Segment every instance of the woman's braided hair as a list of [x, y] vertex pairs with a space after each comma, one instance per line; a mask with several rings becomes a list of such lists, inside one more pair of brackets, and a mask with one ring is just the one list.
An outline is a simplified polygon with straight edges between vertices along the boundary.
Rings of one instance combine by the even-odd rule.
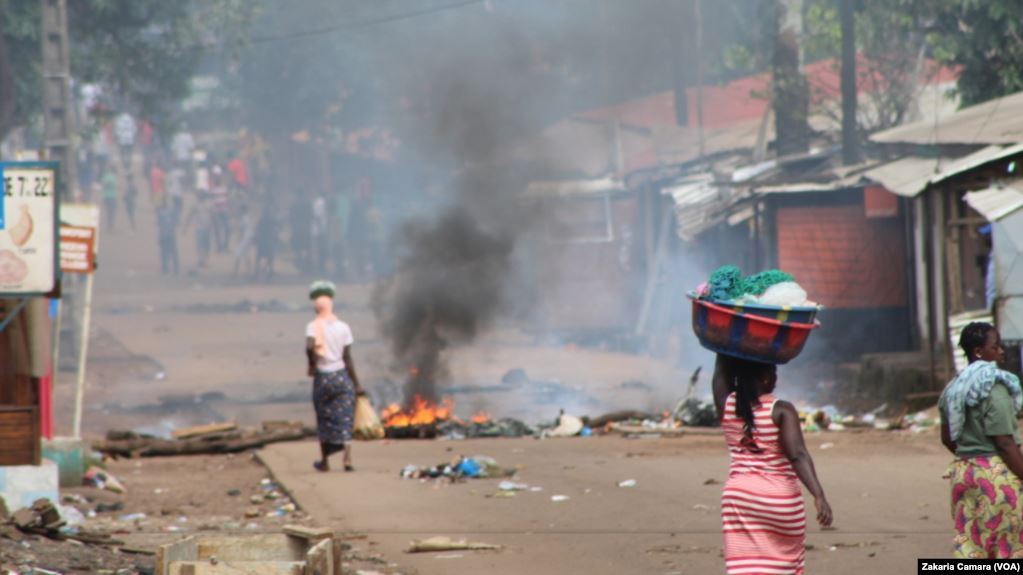
[[744, 437], [741, 444], [754, 453], [758, 453], [762, 451], [754, 440], [753, 433], [756, 428], [754, 410], [760, 406], [759, 395], [759, 383], [772, 371], [776, 369], [774, 365], [744, 360], [736, 360], [733, 364], [734, 387], [736, 395], [736, 416], [744, 420]]

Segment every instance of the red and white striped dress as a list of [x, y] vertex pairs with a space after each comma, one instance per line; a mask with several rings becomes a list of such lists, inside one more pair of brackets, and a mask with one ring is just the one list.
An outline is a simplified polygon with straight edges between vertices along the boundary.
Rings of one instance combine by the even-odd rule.
[[779, 438], [779, 429], [771, 417], [777, 398], [769, 394], [760, 397], [761, 406], [754, 409], [756, 427], [752, 434], [759, 453], [743, 445], [744, 420], [736, 414], [736, 398], [734, 393], [728, 396], [721, 422], [731, 458], [729, 477], [723, 490], [721, 507], [725, 546], [726, 573], [730, 575], [798, 575], [804, 574], [806, 516], [802, 492], [794, 469], [782, 450]]

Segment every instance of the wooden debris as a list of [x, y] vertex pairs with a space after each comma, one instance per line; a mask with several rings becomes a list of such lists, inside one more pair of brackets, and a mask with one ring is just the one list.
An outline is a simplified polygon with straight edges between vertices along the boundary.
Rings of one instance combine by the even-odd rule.
[[329, 538], [333, 537], [333, 530], [328, 528], [316, 527], [310, 527], [299, 525], [284, 525], [281, 531], [290, 536], [306, 540], [317, 540]]
[[236, 430], [238, 426], [231, 421], [226, 423], [214, 423], [174, 430], [171, 435], [176, 439], [187, 439], [215, 434], [220, 434]]
[[[287, 426], [279, 425], [272, 426], [273, 431], [250, 431], [239, 436], [220, 438], [212, 438], [208, 436], [194, 436], [189, 439], [169, 440], [137, 436], [126, 436], [121, 433], [109, 434], [107, 440], [96, 442], [92, 446], [96, 451], [117, 457], [141, 457], [210, 454], [236, 453], [278, 442], [299, 440], [316, 435], [316, 429], [293, 423]], [[110, 439], [111, 436], [128, 437], [124, 439]]]
[[157, 552], [153, 549], [131, 546], [123, 544], [117, 548], [120, 552], [128, 554], [148, 556], [155, 556]]
[[620, 411], [611, 412], [595, 418], [583, 418], [584, 423], [594, 429], [604, 428], [608, 424], [631, 420], [642, 420], [651, 418], [650, 414], [644, 412], [633, 410], [624, 410]]
[[473, 542], [463, 539], [456, 540], [445, 536], [437, 536], [412, 542], [406, 552], [410, 553], [433, 552], [464, 550], [499, 550], [503, 547], [499, 545], [477, 542]]

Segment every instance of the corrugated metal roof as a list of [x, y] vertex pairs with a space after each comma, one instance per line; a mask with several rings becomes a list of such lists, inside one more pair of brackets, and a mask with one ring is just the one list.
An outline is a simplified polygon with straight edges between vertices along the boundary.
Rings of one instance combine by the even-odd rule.
[[926, 188], [931, 177], [937, 173], [939, 166], [951, 160], [944, 158], [926, 158], [910, 156], [878, 166], [865, 172], [864, 176], [880, 184], [893, 193], [900, 196], [909, 197], [916, 196]]
[[982, 166], [988, 163], [1004, 159], [1017, 154], [1023, 153], [1023, 144], [1018, 143], [1010, 146], [989, 146], [971, 154], [956, 160], [943, 167], [940, 172], [931, 177], [929, 183], [934, 184], [960, 174]]
[[681, 239], [689, 241], [703, 231], [722, 221], [728, 214], [727, 209], [732, 200], [734, 191], [729, 187], [721, 187], [714, 185], [714, 175], [709, 173], [702, 173], [682, 180], [676, 185], [663, 188], [662, 193], [673, 198], [678, 234]]
[[871, 136], [871, 140], [880, 143], [905, 143], [930, 145], [975, 144], [1009, 144], [1023, 141], [1023, 91], [980, 104], [968, 107], [937, 119], [932, 118], [886, 130]]
[[966, 194], [965, 199], [970, 206], [990, 221], [995, 222], [1023, 207], [1023, 192], [1011, 187], [1001, 187], [996, 186], [983, 190]]
[[876, 167], [864, 172], [864, 176], [883, 185], [889, 190], [898, 195], [908, 197], [915, 197], [925, 190], [928, 185], [936, 184], [989, 163], [1005, 159], [1018, 154], [1023, 154], [1023, 143], [1010, 146], [991, 145], [966, 156], [955, 158], [927, 158], [916, 156], [905, 157]]

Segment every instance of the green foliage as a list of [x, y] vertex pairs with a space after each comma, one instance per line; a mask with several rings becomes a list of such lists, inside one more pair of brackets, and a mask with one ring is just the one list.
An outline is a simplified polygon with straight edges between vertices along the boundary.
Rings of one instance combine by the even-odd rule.
[[[163, 120], [174, 114], [176, 104], [187, 95], [190, 80], [204, 55], [212, 52], [237, 55], [258, 2], [242, 0], [70, 0], [68, 4], [71, 68], [72, 75], [78, 83], [101, 82], [145, 117]], [[26, 124], [41, 111], [41, 53], [39, 0], [0, 0], [0, 32], [7, 43], [17, 86], [15, 124]]]
[[1023, 90], [1023, 3], [1016, 0], [930, 0], [934, 20], [928, 28], [927, 40], [934, 57], [945, 64], [960, 66], [962, 71], [957, 84], [962, 105], [966, 106]]

